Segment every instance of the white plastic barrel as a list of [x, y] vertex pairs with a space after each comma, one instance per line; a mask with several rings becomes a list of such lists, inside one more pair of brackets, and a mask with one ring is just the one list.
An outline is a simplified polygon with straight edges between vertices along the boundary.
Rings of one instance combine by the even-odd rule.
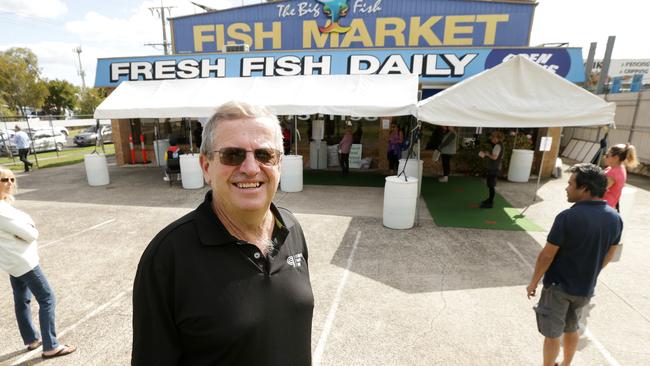
[[84, 162], [87, 178], [88, 184], [91, 186], [98, 186], [107, 185], [110, 183], [106, 157], [104, 154], [85, 154], [84, 157]]
[[386, 180], [384, 193], [383, 216], [383, 225], [389, 228], [396, 229], [408, 229], [413, 227], [415, 219], [417, 195], [418, 179], [414, 177], [409, 177], [407, 182], [403, 176], [399, 177], [396, 176], [389, 176], [384, 179]]
[[[637, 192], [637, 188], [626, 186], [624, 186], [619, 201], [620, 215], [623, 221], [624, 226], [620, 243], [625, 244], [628, 240], [629, 236], [627, 226], [631, 220], [635, 201], [635, 196]], [[616, 261], [620, 260], [624, 246], [625, 245], [620, 245], [613, 259], [611, 260]]]
[[166, 161], [165, 156], [167, 148], [170, 146], [169, 141], [169, 139], [162, 139], [158, 140], [154, 140], [153, 143], [157, 164], [159, 166], [166, 166]]
[[525, 183], [529, 181], [534, 155], [534, 151], [530, 150], [514, 149], [512, 154], [508, 171], [508, 180], [512, 182], [518, 182]]
[[204, 183], [203, 175], [199, 160], [199, 154], [183, 154], [179, 156], [181, 176], [182, 185], [184, 189], [198, 189], [203, 187]]
[[398, 167], [398, 174], [401, 173], [406, 163], [406, 167], [405, 174], [409, 176], [418, 178], [418, 188], [417, 193], [418, 197], [420, 196], [423, 167], [423, 160], [408, 159], [408, 163], [406, 159], [400, 159]]
[[301, 192], [303, 189], [303, 157], [300, 155], [285, 155], [282, 161], [282, 165], [280, 187], [283, 192]]
[[327, 169], [327, 153], [328, 155], [327, 145], [326, 141], [320, 140], [315, 140], [310, 142], [310, 158], [309, 156], [310, 164], [310, 168], [315, 170], [318, 169]]

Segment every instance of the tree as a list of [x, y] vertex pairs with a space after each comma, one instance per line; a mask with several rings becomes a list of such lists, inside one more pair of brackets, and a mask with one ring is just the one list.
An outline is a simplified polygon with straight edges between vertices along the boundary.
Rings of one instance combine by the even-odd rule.
[[79, 104], [79, 114], [93, 114], [97, 106], [105, 99], [108, 94], [107, 90], [103, 88], [87, 88], [81, 92]]
[[64, 80], [60, 80], [55, 80], [47, 81], [47, 87], [49, 94], [46, 98], [43, 107], [43, 109], [46, 114], [57, 115], [61, 115], [65, 113], [66, 109], [73, 110], [76, 106], [79, 100], [78, 93], [78, 88], [69, 82]]
[[0, 98], [2, 98], [10, 109], [17, 110], [24, 116], [27, 107], [40, 108], [48, 94], [47, 88], [44, 82], [41, 80], [37, 57], [32, 51], [26, 48], [12, 48], [0, 53]]

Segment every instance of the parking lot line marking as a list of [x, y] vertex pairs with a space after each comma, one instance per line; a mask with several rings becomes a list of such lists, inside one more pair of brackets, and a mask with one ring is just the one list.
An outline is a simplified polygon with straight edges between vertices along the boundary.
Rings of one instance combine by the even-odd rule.
[[111, 219], [106, 221], [75, 233], [66, 236], [56, 240], [47, 243], [42, 245], [39, 245], [39, 249], [42, 249], [67, 239], [75, 236], [95, 229], [115, 221], [117, 219]]
[[[595, 337], [589, 330], [588, 328], [585, 328], [583, 335], [590, 341], [601, 354], [605, 359], [609, 366], [615, 366], [621, 366], [612, 355], [608, 351]], [[511, 249], [515, 252], [520, 259], [522, 263], [528, 267], [533, 272], [534, 268], [523, 256], [510, 242], [506, 242]]]
[[586, 327], [583, 335], [588, 339], [603, 356], [609, 366], [621, 366], [620, 364], [607, 350], [593, 335]]
[[[95, 316], [101, 312], [108, 307], [116, 303], [123, 297], [127, 294], [127, 291], [123, 291], [111, 299], [107, 302], [99, 306], [72, 325], [66, 328], [57, 334], [57, 338], [60, 340], [65, 334], [73, 330], [83, 323]], [[10, 365], [14, 366], [19, 365], [30, 359], [38, 353], [42, 351], [42, 346], [38, 348], [25, 354], [20, 358], [15, 361]]]
[[313, 356], [313, 366], [319, 366], [323, 355], [329, 333], [330, 333], [332, 326], [342, 294], [344, 288], [348, 279], [355, 252], [358, 246], [359, 240], [361, 235], [361, 231], [358, 231], [351, 251], [347, 261], [347, 264], [338, 287], [333, 301], [329, 311], [321, 334]]

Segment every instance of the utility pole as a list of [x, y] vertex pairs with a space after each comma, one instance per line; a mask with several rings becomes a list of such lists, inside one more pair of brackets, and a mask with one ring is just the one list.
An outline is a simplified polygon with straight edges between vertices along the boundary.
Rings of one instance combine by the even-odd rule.
[[80, 75], [82, 80], [82, 90], [86, 90], [85, 77], [85, 72], [83, 68], [80, 56], [82, 50], [81, 46], [78, 47], [73, 49], [73, 52], [77, 52], [79, 67], [78, 71], [78, 75]]
[[[164, 54], [166, 55], [170, 54], [168, 48], [169, 44], [167, 40], [166, 27], [166, 20], [165, 11], [168, 15], [171, 13], [171, 9], [176, 6], [163, 6], [163, 0], [161, 0], [161, 7], [150, 7], [149, 9], [153, 16], [154, 10], [160, 18], [162, 24], [163, 42], [162, 44], [164, 48]], [[145, 44], [154, 46], [159, 44]]]

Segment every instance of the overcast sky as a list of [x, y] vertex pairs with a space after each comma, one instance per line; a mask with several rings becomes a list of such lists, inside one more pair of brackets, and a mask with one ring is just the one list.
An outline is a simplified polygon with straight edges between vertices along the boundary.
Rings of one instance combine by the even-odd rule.
[[[162, 39], [161, 22], [148, 8], [160, 6], [160, 1], [107, 0], [0, 0], [0, 50], [18, 46], [31, 48], [38, 55], [43, 77], [50, 79], [64, 79], [81, 86], [81, 79], [77, 72], [77, 54], [72, 50], [79, 46], [83, 49], [81, 61], [86, 72], [86, 85], [93, 86], [97, 57], [107, 57], [159, 55], [163, 53], [161, 47], [144, 46], [145, 43], [160, 43]], [[535, 13], [531, 38], [531, 47], [544, 43], [567, 42], [574, 47], [582, 47], [585, 58], [590, 42], [598, 42], [596, 57], [602, 57], [608, 35], [617, 35], [613, 58], [619, 59], [636, 58], [650, 59], [650, 42], [647, 37], [646, 23], [649, 5], [644, 5], [646, 0], [540, 0]], [[171, 16], [178, 16], [203, 12], [186, 0], [164, 0], [164, 6], [174, 6]], [[199, 3], [218, 9], [261, 2], [258, 0], [194, 0]]]

